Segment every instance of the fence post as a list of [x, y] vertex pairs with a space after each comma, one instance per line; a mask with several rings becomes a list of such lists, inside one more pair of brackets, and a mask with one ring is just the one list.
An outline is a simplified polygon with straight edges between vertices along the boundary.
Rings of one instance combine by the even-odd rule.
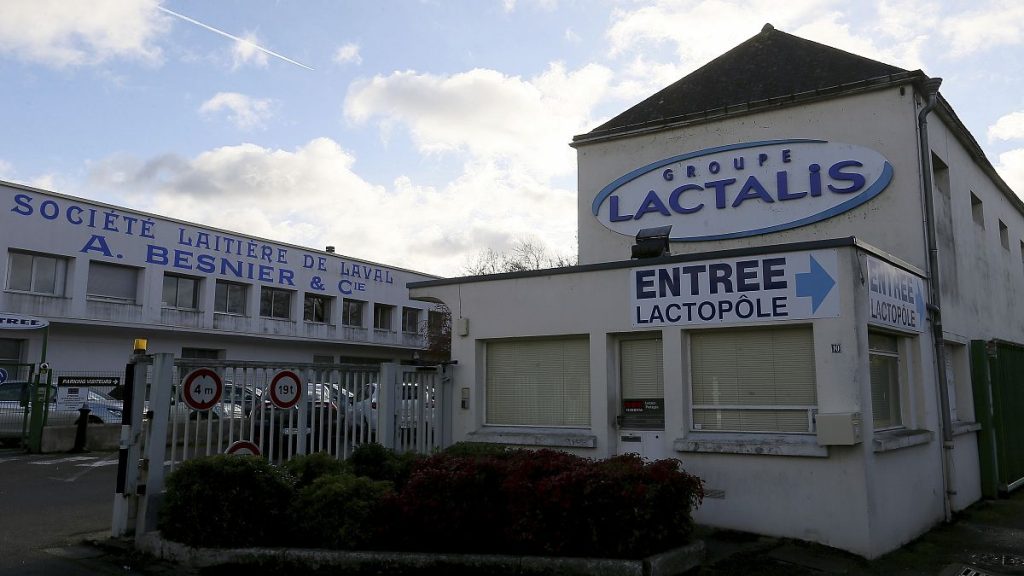
[[128, 528], [137, 511], [137, 491], [139, 471], [138, 467], [143, 414], [145, 402], [148, 360], [143, 351], [134, 355], [126, 366], [125, 381], [125, 395], [123, 400], [122, 423], [119, 448], [120, 447], [111, 532], [113, 537], [125, 536], [128, 532]]
[[400, 384], [401, 366], [396, 363], [381, 363], [380, 380], [377, 393], [378, 411], [377, 425], [378, 441], [384, 446], [390, 449], [395, 449], [396, 407], [396, 389]]
[[441, 391], [440, 395], [441, 401], [441, 409], [439, 422], [436, 423], [441, 429], [440, 448], [446, 448], [452, 444], [452, 432], [455, 397], [454, 364], [447, 363], [441, 365], [440, 380]]
[[159, 506], [163, 491], [165, 470], [164, 464], [167, 442], [167, 428], [173, 384], [173, 353], [159, 353], [153, 355], [153, 369], [149, 408], [153, 415], [150, 420], [148, 435], [142, 460], [143, 468], [142, 472], [146, 474], [145, 484], [139, 486], [139, 495], [144, 497], [140, 500], [135, 535], [137, 542], [145, 533], [156, 530]]

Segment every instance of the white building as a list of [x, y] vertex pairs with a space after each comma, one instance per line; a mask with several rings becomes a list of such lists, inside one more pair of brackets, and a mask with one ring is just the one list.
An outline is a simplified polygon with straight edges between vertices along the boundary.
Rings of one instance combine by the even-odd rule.
[[[147, 338], [150, 353], [167, 352], [187, 358], [333, 363], [410, 361], [424, 349], [424, 326], [433, 313], [429, 304], [409, 300], [406, 283], [434, 277], [333, 253], [280, 243], [0, 181], [0, 227], [3, 231], [0, 265], [6, 273], [0, 308], [5, 317], [33, 317], [49, 320], [44, 355], [55, 374], [122, 373], [135, 338]], [[39, 362], [44, 352], [44, 330], [5, 330], [0, 333], [0, 366]]]
[[[445, 303], [453, 311], [453, 357], [458, 363], [454, 439], [561, 448], [597, 458], [632, 451], [651, 458], [676, 458], [706, 482], [706, 497], [695, 518], [704, 524], [814, 541], [873, 557], [894, 549], [982, 497], [977, 425], [971, 381], [969, 343], [980, 340], [1024, 341], [1024, 315], [1012, 305], [1024, 298], [1024, 205], [999, 176], [938, 90], [937, 80], [766, 28], [761, 33], [587, 134], [576, 136], [580, 267], [413, 283], [412, 296]], [[671, 225], [669, 257], [630, 259], [638, 232]]]

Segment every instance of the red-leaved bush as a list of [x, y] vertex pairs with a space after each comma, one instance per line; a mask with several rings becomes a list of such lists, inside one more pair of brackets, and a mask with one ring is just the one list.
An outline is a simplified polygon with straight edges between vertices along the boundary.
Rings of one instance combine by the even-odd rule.
[[677, 460], [662, 460], [646, 463], [639, 456], [621, 456], [598, 461], [550, 450], [515, 450], [503, 454], [469, 457], [437, 454], [416, 464], [406, 485], [392, 496], [391, 508], [401, 516], [401, 537], [405, 549], [432, 551], [636, 558], [685, 544], [692, 530], [691, 511], [702, 502], [702, 481], [681, 470]]

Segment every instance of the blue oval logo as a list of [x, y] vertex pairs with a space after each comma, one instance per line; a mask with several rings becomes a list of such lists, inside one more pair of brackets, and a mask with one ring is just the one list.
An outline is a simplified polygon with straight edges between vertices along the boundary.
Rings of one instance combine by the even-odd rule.
[[632, 171], [607, 185], [596, 196], [592, 205], [593, 214], [606, 228], [631, 237], [644, 228], [672, 225], [671, 239], [675, 241], [707, 241], [752, 236], [800, 227], [833, 217], [867, 202], [882, 192], [892, 180], [894, 171], [887, 159], [876, 151], [861, 146], [810, 139], [788, 139], [732, 144], [679, 155], [652, 163]]

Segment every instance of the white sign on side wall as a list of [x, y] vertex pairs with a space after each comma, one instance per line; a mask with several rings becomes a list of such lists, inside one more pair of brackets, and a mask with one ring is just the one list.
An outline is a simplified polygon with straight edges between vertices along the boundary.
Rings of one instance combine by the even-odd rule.
[[631, 269], [629, 275], [631, 302], [631, 319], [634, 327], [651, 326], [747, 323], [783, 320], [838, 317], [840, 309], [840, 290], [836, 288], [838, 257], [835, 249], [760, 255], [730, 259], [686, 262]]
[[868, 276], [869, 310], [869, 320], [871, 324], [923, 333], [926, 316], [926, 306], [923, 280], [919, 277], [879, 259], [867, 255], [866, 260]]
[[634, 236], [642, 229], [672, 225], [672, 241], [705, 241], [755, 236], [804, 226], [830, 218], [868, 202], [884, 191], [895, 176], [893, 166], [877, 151], [858, 145], [809, 139], [787, 139], [732, 144], [681, 154], [640, 167], [618, 178], [599, 191], [592, 203], [593, 216], [604, 226], [617, 233]]

